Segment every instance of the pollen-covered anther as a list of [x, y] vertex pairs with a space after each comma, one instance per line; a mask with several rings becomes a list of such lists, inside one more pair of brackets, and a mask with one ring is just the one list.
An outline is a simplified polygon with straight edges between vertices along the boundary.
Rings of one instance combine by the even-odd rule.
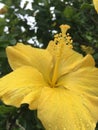
[[73, 41], [70, 35], [69, 34], [68, 32], [67, 34], [67, 30], [71, 27], [68, 25], [61, 25], [60, 28], [61, 29], [61, 33], [55, 35], [54, 37], [54, 41], [56, 45], [59, 44], [64, 44], [71, 48], [73, 48], [72, 44], [73, 42]]

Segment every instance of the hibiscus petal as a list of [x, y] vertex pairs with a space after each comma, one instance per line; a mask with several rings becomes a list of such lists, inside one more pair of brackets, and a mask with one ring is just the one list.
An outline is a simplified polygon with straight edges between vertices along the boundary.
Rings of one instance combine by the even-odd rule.
[[72, 91], [84, 92], [91, 95], [96, 96], [98, 96], [98, 69], [94, 67], [85, 67], [83, 68], [79, 68], [77, 71], [77, 69], [68, 74], [61, 77], [58, 82], [58, 86], [64, 86], [66, 88], [71, 90]]
[[93, 3], [98, 14], [98, 0], [93, 0]]
[[12, 69], [16, 69], [17, 68], [25, 65], [29, 65], [33, 67], [38, 69], [42, 74], [43, 72], [44, 77], [48, 79], [49, 81], [49, 76], [51, 69], [53, 65], [52, 64], [52, 57], [51, 55], [47, 50], [43, 49], [34, 48], [29, 45], [25, 45], [21, 43], [19, 43], [15, 46], [8, 46], [6, 50], [8, 58], [8, 60]]
[[[89, 109], [91, 109], [91, 112], [93, 109], [93, 114], [96, 119], [98, 120], [98, 110], [97, 112], [98, 108], [98, 69], [94, 67], [88, 66], [86, 68], [85, 64], [84, 66], [79, 65], [81, 66], [79, 69], [79, 67], [70, 73], [60, 78], [62, 79], [59, 79], [58, 86], [60, 87], [62, 86], [71, 91], [74, 93], [78, 93], [79, 95], [83, 95], [84, 99], [86, 99], [87, 99], [85, 103], [85, 100], [84, 101], [85, 106]], [[92, 106], [89, 104], [87, 102], [89, 102], [93, 105]]]
[[[37, 105], [37, 102], [36, 102], [40, 94], [41, 90], [46, 84], [41, 73], [37, 70], [32, 67], [26, 66], [22, 66], [24, 67], [21, 67], [15, 70], [9, 74], [0, 79], [0, 97], [3, 101], [5, 104], [12, 105], [18, 107], [22, 104], [24, 103], [28, 103], [30, 107], [30, 108], [35, 109], [36, 109]], [[34, 101], [34, 105], [33, 103]]]
[[[43, 124], [46, 129], [47, 130], [94, 130], [97, 122], [95, 118], [91, 112], [90, 111], [91, 108], [88, 109], [84, 104], [84, 100], [83, 99], [78, 93], [74, 93], [70, 91], [69, 90], [62, 87], [63, 88], [50, 88], [47, 87], [43, 88], [41, 95], [39, 99], [38, 108], [38, 116], [40, 120], [41, 120]], [[86, 102], [90, 107], [90, 105], [92, 106], [90, 102]], [[97, 113], [98, 115], [98, 111], [97, 109]], [[95, 110], [94, 112], [96, 112]]]

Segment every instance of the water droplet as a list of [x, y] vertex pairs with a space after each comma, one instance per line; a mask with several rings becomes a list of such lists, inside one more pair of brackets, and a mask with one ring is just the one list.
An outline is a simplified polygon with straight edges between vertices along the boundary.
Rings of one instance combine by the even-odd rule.
[[81, 130], [82, 128], [80, 125], [79, 128]]
[[55, 130], [59, 129], [57, 128], [59, 127], [55, 126]]
[[87, 123], [87, 128], [90, 127], [89, 123], [88, 125]]
[[49, 124], [48, 125], [49, 130], [51, 130], [51, 126], [53, 125]]
[[82, 121], [82, 118], [78, 119], [81, 121]]

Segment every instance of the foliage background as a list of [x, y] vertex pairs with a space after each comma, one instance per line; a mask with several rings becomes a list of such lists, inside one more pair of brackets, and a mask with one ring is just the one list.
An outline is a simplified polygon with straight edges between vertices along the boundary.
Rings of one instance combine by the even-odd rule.
[[[0, 10], [0, 60], [0, 78], [11, 71], [11, 69], [7, 61], [5, 50], [5, 48], [9, 45], [14, 45], [18, 42], [22, 42], [25, 44], [30, 44], [35, 47], [39, 47], [46, 48], [48, 43], [52, 38], [53, 40], [53, 36], [56, 32], [60, 32], [59, 27], [62, 24], [68, 24], [72, 27], [69, 31], [73, 39], [74, 43], [73, 42], [74, 48], [75, 50], [83, 54], [84, 56], [87, 52], [87, 48], [86, 50], [81, 48], [81, 45], [89, 46], [92, 48], [88, 48], [88, 51], [91, 52], [96, 62], [96, 66], [98, 66], [98, 16], [95, 10], [93, 5], [92, 0], [35, 0], [31, 2], [32, 9], [28, 7], [28, 1], [25, 2], [23, 6], [20, 7], [21, 1], [22, 0], [0, 0], [0, 2], [5, 4], [5, 6], [1, 9]], [[0, 104], [0, 130], [44, 130], [44, 129], [41, 123], [37, 118], [37, 116], [36, 111], [31, 111], [28, 109], [28, 105], [23, 105], [19, 108], [4, 105], [1, 101]], [[28, 23], [28, 19], [32, 19], [29, 21]], [[96, 127], [96, 130], [98, 130], [98, 127]], [[92, 50], [94, 51], [89, 51]]]

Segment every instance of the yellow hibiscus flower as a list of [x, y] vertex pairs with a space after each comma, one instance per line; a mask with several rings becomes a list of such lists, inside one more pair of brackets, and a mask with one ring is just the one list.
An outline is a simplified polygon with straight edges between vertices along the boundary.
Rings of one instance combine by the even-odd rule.
[[98, 14], [98, 0], [93, 0], [93, 3], [95, 8]]
[[94, 130], [96, 126], [96, 122], [98, 121], [98, 70], [95, 66], [94, 58], [89, 54], [84, 57], [72, 49], [72, 42], [71, 38], [67, 32], [70, 27], [67, 25], [61, 25], [61, 33], [54, 36], [54, 41], [51, 41], [46, 49], [40, 49], [34, 48], [29, 45], [25, 45], [20, 43], [14, 46], [8, 46], [6, 50], [8, 58], [9, 64], [14, 71], [0, 79], [0, 97], [3, 102], [8, 105], [12, 105], [18, 107], [22, 104], [25, 103], [29, 104], [29, 108], [33, 110], [37, 108], [38, 118], [40, 119], [46, 130]]

